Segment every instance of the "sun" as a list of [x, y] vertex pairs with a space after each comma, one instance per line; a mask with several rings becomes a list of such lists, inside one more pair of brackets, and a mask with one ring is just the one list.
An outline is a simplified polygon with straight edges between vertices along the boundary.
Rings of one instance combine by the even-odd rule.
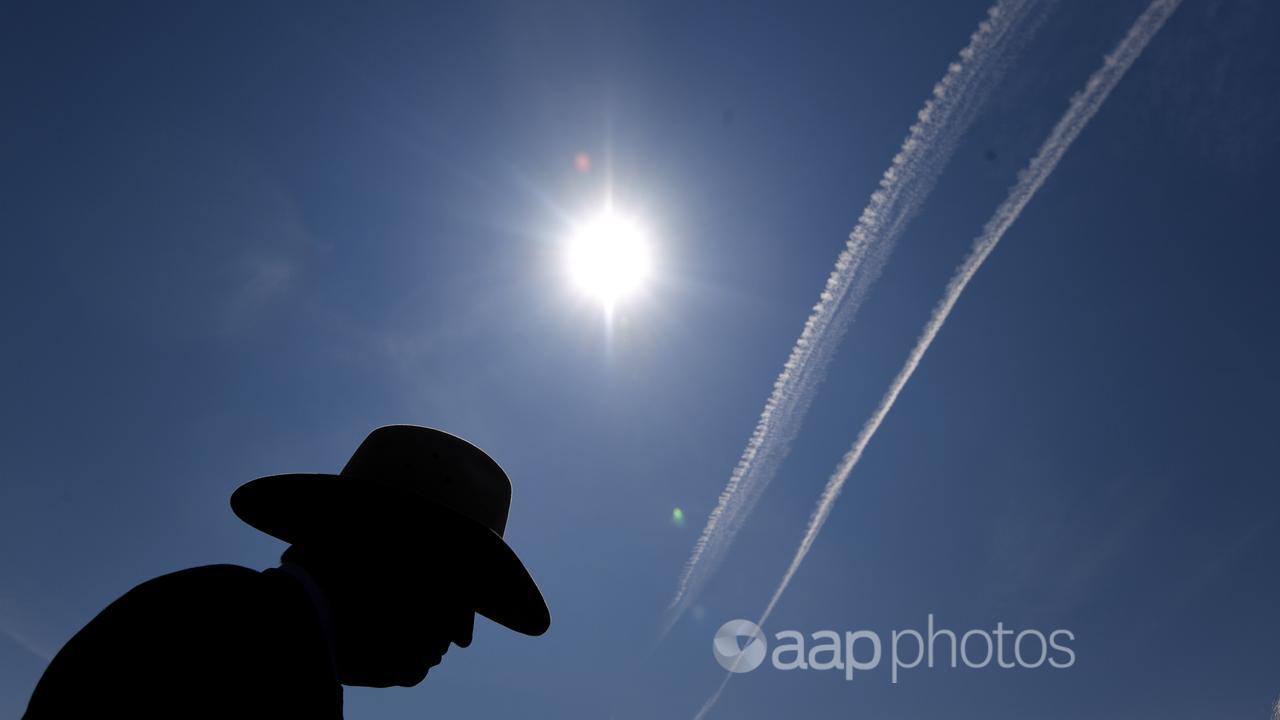
[[600, 301], [606, 310], [611, 310], [616, 303], [639, 289], [651, 273], [651, 250], [645, 233], [636, 222], [607, 209], [575, 230], [568, 243], [568, 261], [570, 274], [578, 289]]

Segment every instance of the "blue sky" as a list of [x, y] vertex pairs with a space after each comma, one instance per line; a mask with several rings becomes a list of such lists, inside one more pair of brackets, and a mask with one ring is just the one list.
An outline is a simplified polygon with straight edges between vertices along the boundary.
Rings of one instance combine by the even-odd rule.
[[[473, 440], [503, 463], [516, 487], [508, 536], [544, 589], [555, 621], [545, 638], [522, 638], [486, 622], [416, 689], [346, 691], [347, 717], [691, 717], [723, 677], [709, 646], [721, 622], [759, 614], [790, 559], [825, 480], [894, 375], [967, 247], [1078, 88], [1146, 5], [1128, 1], [1056, 7], [995, 89], [846, 334], [790, 455], [692, 612], [655, 648], [660, 614], [836, 256], [924, 100], [986, 11], [981, 3], [508, 4], [335, 6], [9, 3], [0, 10], [0, 194], [4, 196], [0, 376], [0, 717], [19, 714], [50, 653], [108, 602], [147, 577], [205, 562], [273, 565], [282, 546], [236, 521], [226, 499], [240, 482], [275, 471], [337, 471], [370, 428], [395, 421], [435, 425]], [[881, 717], [1264, 717], [1280, 692], [1276, 420], [1275, 182], [1279, 8], [1263, 2], [1187, 2], [1151, 43], [974, 280], [850, 480], [829, 522], [765, 630], [922, 628], [929, 612], [949, 628], [1071, 628], [1079, 660], [1068, 670], [920, 669], [891, 685], [886, 667], [846, 683], [839, 673], [758, 671], [731, 681], [715, 715], [759, 718], [836, 712]], [[615, 204], [642, 219], [655, 242], [656, 272], [641, 295], [618, 307], [611, 330], [565, 279], [563, 241], [573, 223], [596, 212], [610, 185]], [[595, 159], [590, 174], [572, 167], [579, 150]]]

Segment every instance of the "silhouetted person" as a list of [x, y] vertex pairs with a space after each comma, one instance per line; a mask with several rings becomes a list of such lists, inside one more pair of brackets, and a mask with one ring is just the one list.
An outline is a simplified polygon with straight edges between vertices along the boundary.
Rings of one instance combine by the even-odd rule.
[[457, 437], [432, 429], [403, 425], [377, 428], [364, 441], [339, 475], [298, 474], [263, 477], [237, 488], [230, 501], [235, 514], [254, 527], [290, 543], [279, 567], [259, 572], [230, 564], [191, 568], [142, 583], [108, 606], [64, 646], [45, 671], [30, 700], [26, 718], [341, 718], [343, 684], [380, 687], [417, 685], [452, 645], [469, 646], [476, 612], [525, 635], [540, 635], [549, 628], [550, 614], [537, 586], [503, 538], [512, 486], [501, 468], [481, 450]]

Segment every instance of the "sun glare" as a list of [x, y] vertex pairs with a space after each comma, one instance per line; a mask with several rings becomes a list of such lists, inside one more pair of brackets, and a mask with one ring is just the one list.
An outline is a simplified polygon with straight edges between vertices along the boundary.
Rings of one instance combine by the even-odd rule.
[[619, 300], [635, 291], [649, 275], [651, 260], [647, 239], [637, 223], [607, 210], [588, 223], [579, 227], [569, 241], [569, 269], [575, 283], [580, 290], [596, 298], [609, 310]]

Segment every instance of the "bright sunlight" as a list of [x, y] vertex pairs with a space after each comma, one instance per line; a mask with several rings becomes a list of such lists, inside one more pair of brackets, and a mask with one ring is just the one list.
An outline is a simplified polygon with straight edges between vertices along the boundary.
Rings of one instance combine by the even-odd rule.
[[589, 222], [577, 228], [569, 241], [568, 250], [569, 269], [574, 282], [581, 291], [598, 299], [608, 311], [621, 299], [635, 291], [649, 275], [651, 268], [650, 247], [643, 231], [633, 220], [618, 215], [611, 210], [606, 210]]

